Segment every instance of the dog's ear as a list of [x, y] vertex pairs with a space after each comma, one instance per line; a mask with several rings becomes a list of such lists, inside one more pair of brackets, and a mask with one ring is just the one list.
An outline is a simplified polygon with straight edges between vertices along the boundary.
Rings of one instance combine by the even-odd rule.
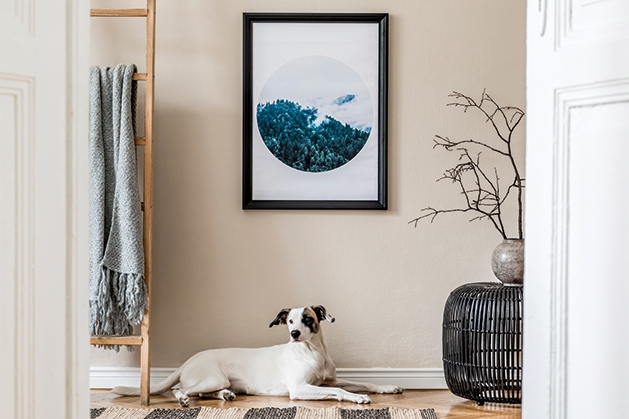
[[287, 316], [291, 309], [290, 308], [286, 308], [286, 309], [281, 310], [273, 321], [269, 326], [270, 327], [281, 324], [286, 324], [286, 320]]
[[324, 306], [320, 305], [318, 306], [312, 306], [313, 311], [315, 312], [317, 316], [319, 321], [327, 320], [331, 323], [335, 321], [334, 317], [328, 314]]

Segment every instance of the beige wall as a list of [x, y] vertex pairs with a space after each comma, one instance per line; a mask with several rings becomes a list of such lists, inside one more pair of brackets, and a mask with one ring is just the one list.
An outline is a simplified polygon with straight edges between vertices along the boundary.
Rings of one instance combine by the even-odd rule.
[[[271, 345], [288, 340], [284, 328], [267, 328], [277, 311], [283, 307], [323, 304], [338, 321], [325, 325], [326, 339], [338, 367], [441, 367], [441, 319], [444, 302], [450, 291], [462, 283], [494, 280], [489, 265], [490, 253], [502, 238], [486, 220], [470, 223], [461, 213], [420, 223], [416, 229], [407, 223], [426, 206], [454, 207], [461, 201], [453, 185], [435, 180], [457, 161], [455, 155], [431, 148], [435, 133], [461, 139], [491, 135], [477, 114], [445, 106], [453, 89], [479, 98], [484, 88], [502, 105], [525, 106], [525, 2], [497, 0], [370, 0], [158, 1], [155, 124], [155, 204], [152, 361], [154, 367], [174, 367], [199, 350], [218, 347]], [[389, 211], [241, 211], [242, 13], [246, 11], [301, 12], [390, 12], [389, 137]], [[141, 21], [92, 20], [92, 64], [113, 65], [119, 62], [138, 62], [142, 71], [144, 33]], [[138, 366], [138, 354], [92, 350], [92, 366]], [[518, 135], [520, 163], [523, 159], [524, 126]], [[92, 1], [93, 8], [120, 4], [109, 0]]]

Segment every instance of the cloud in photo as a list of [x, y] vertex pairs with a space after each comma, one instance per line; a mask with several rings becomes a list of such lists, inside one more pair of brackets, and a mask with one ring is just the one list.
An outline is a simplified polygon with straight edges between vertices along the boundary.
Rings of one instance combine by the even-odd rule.
[[362, 79], [352, 68], [338, 60], [322, 56], [307, 56], [290, 61], [278, 69], [267, 81], [261, 92], [258, 103], [268, 103], [281, 99], [299, 103], [303, 107], [313, 107], [319, 110], [315, 124], [319, 124], [325, 120], [326, 116], [330, 116], [345, 124], [369, 132], [373, 125], [373, 108], [371, 95]]

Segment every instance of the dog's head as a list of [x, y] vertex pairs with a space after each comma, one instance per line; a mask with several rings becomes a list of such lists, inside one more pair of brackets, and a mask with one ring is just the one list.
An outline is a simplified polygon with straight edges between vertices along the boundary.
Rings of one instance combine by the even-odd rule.
[[313, 335], [319, 333], [320, 329], [320, 322], [326, 320], [333, 322], [336, 320], [331, 315], [327, 314], [325, 307], [320, 306], [309, 306], [301, 308], [284, 309], [280, 311], [269, 327], [281, 324], [287, 324], [292, 342], [303, 341], [309, 341]]

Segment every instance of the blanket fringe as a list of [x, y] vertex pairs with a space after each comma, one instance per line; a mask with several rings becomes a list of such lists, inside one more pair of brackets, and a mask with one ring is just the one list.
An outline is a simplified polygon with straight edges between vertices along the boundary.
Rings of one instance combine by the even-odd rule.
[[[113, 271], [102, 265], [98, 286], [99, 300], [90, 300], [90, 335], [95, 336], [124, 336], [133, 334], [133, 326], [142, 322], [148, 301], [148, 295], [143, 275], [135, 273], [122, 273]], [[99, 347], [119, 351], [120, 345], [96, 345]], [[128, 346], [128, 350], [133, 350], [133, 346]]]

